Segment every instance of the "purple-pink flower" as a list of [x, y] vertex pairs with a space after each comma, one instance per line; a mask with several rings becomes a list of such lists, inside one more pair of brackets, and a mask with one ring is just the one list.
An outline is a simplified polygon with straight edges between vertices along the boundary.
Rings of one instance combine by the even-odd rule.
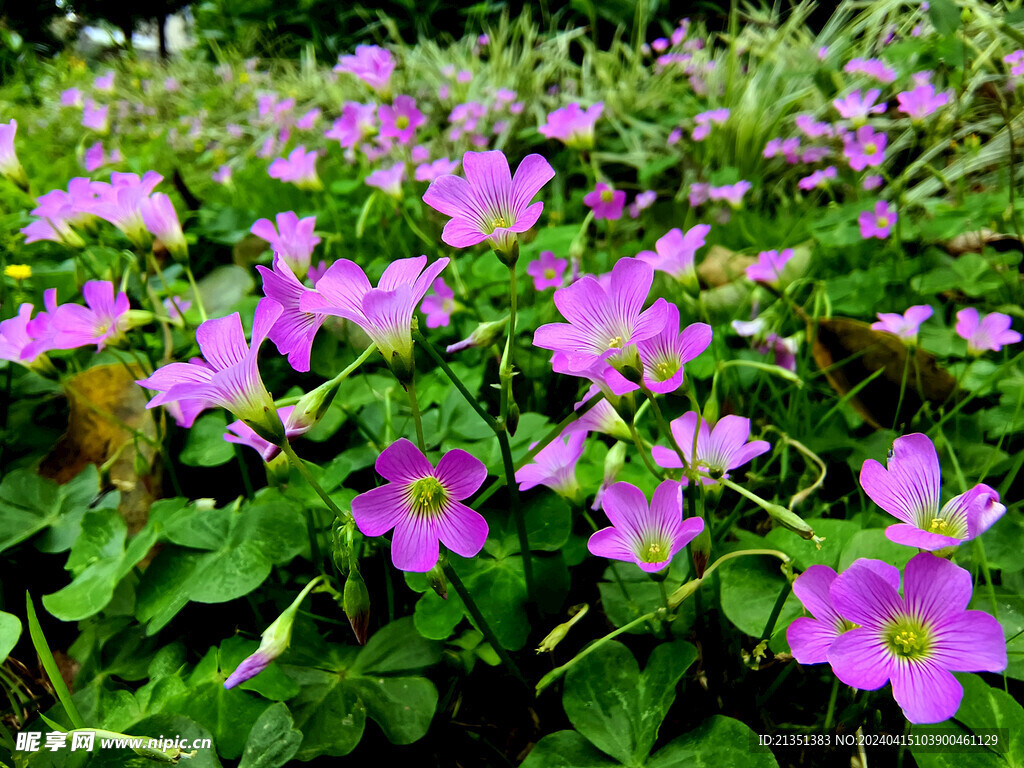
[[614, 189], [603, 182], [598, 182], [594, 190], [584, 196], [583, 203], [592, 210], [595, 219], [617, 220], [621, 218], [626, 199], [625, 191]]
[[886, 537], [897, 543], [932, 551], [944, 549], [975, 538], [985, 531], [1005, 513], [1006, 509], [999, 501], [999, 493], [985, 484], [978, 484], [940, 506], [941, 474], [938, 456], [934, 445], [926, 435], [915, 433], [895, 439], [885, 468], [872, 458], [864, 462], [860, 475], [860, 483], [866, 494], [881, 508], [902, 522], [886, 528]]
[[815, 188], [825, 188], [828, 179], [836, 178], [837, 174], [837, 169], [833, 166], [829, 166], [821, 170], [817, 170], [799, 180], [798, 186], [801, 190], [808, 191]]
[[247, 344], [238, 313], [204, 322], [196, 329], [196, 338], [204, 359], [194, 358], [188, 363], [171, 363], [158, 369], [149, 377], [136, 382], [142, 386], [160, 392], [147, 403], [148, 408], [179, 401], [188, 421], [192, 421], [203, 407], [217, 406], [225, 408], [269, 440], [283, 437], [281, 421], [276, 412], [273, 401], [263, 382], [258, 369], [258, 351], [282, 311], [281, 304], [264, 297], [257, 306], [252, 327], [251, 344]]
[[947, 104], [949, 100], [949, 94], [945, 92], [936, 94], [934, 84], [924, 83], [909, 91], [897, 93], [898, 110], [910, 117], [912, 121], [919, 121], [931, 114], [941, 107]]
[[692, 132], [691, 136], [694, 141], [699, 142], [703, 141], [710, 133], [712, 124], [723, 124], [728, 118], [730, 114], [730, 110], [725, 108], [707, 111], [697, 114], [694, 118], [696, 125]]
[[447, 327], [450, 323], [450, 317], [455, 309], [454, 292], [445, 282], [443, 278], [439, 277], [433, 281], [432, 288], [433, 293], [426, 295], [422, 302], [421, 309], [426, 315], [426, 324], [428, 328]]
[[272, 270], [260, 264], [256, 268], [262, 277], [264, 294], [281, 305], [282, 310], [267, 335], [282, 355], [286, 355], [290, 364], [296, 371], [305, 372], [310, 369], [310, 356], [314, 337], [327, 316], [323, 313], [303, 311], [300, 306], [302, 296], [313, 291], [302, 284], [282, 254], [276, 252]]
[[301, 145], [291, 151], [287, 158], [277, 158], [269, 165], [268, 172], [270, 177], [289, 183], [294, 183], [299, 189], [318, 190], [323, 187], [316, 171], [317, 150], [306, 151], [305, 146]]
[[348, 72], [362, 80], [376, 92], [387, 93], [390, 78], [395, 67], [395, 61], [390, 51], [375, 45], [358, 45], [354, 55], [339, 56], [339, 62], [334, 68], [334, 72]]
[[1002, 630], [995, 618], [980, 610], [966, 610], [972, 595], [972, 580], [969, 572], [947, 560], [926, 552], [915, 555], [905, 567], [902, 597], [889, 579], [878, 574], [879, 565], [870, 565], [859, 559], [835, 579], [828, 592], [838, 615], [856, 627], [839, 635], [828, 649], [827, 658], [836, 676], [844, 683], [860, 690], [876, 690], [891, 682], [894, 698], [911, 723], [935, 723], [948, 719], [958, 711], [964, 690], [951, 672], [999, 672], [1007, 667], [1007, 652]]
[[675, 391], [683, 383], [683, 365], [696, 358], [707, 348], [712, 339], [712, 327], [704, 323], [693, 323], [680, 331], [679, 307], [669, 302], [665, 325], [661, 332], [655, 336], [637, 343], [637, 347], [643, 367], [643, 382], [645, 387], [653, 393], [662, 394]]
[[67, 304], [58, 306], [50, 318], [53, 335], [51, 349], [73, 349], [93, 344], [101, 351], [108, 343], [113, 343], [120, 339], [128, 326], [129, 299], [122, 291], [115, 296], [113, 284], [109, 281], [91, 280], [82, 285], [82, 294], [87, 305]]
[[539, 132], [546, 137], [559, 140], [568, 146], [576, 148], [589, 148], [593, 146], [594, 136], [594, 127], [603, 110], [603, 102], [598, 102], [584, 110], [578, 103], [572, 103], [566, 106], [555, 110], [548, 115], [545, 123], [538, 128]]
[[886, 201], [878, 199], [873, 210], [862, 211], [858, 218], [861, 235], [865, 239], [870, 238], [887, 239], [898, 217], [896, 208]]
[[898, 336], [905, 341], [912, 343], [916, 343], [918, 331], [922, 323], [933, 315], [933, 308], [929, 305], [915, 305], [908, 308], [904, 314], [892, 313], [876, 313], [879, 320], [871, 325], [871, 329], [889, 332]]
[[417, 109], [415, 99], [406, 95], [397, 95], [391, 105], [382, 104], [379, 108], [379, 115], [381, 123], [380, 133], [382, 137], [397, 139], [400, 144], [408, 144], [412, 141], [418, 127], [426, 121], [425, 116]]
[[539, 292], [551, 288], [560, 288], [569, 262], [565, 259], [556, 258], [553, 251], [542, 251], [539, 258], [528, 265], [526, 271], [533, 279], [534, 288]]
[[850, 60], [844, 68], [844, 71], [848, 73], [860, 73], [872, 77], [882, 83], [887, 84], [894, 82], [897, 76], [896, 72], [882, 61], [878, 59], [867, 59], [855, 58]]
[[[708, 423], [691, 410], [669, 423], [672, 434], [688, 464], [707, 472], [727, 476], [728, 471], [739, 467], [770, 449], [770, 444], [763, 440], [749, 441], [750, 431], [750, 420], [736, 415], [728, 415], [721, 418], [711, 430]], [[655, 445], [652, 450], [654, 461], [660, 466], [666, 468], [681, 468], [682, 464], [676, 450]], [[710, 477], [702, 479], [704, 484], [712, 484], [716, 481]], [[697, 433], [696, 453], [693, 452], [695, 429]], [[697, 424], [699, 418], [699, 430]]]
[[711, 229], [710, 225], [700, 224], [689, 229], [685, 234], [678, 228], [674, 228], [656, 241], [654, 251], [641, 251], [636, 258], [647, 263], [657, 271], [665, 272], [678, 281], [689, 287], [696, 288], [698, 280], [695, 265], [695, 252], [705, 245], [705, 240]]
[[987, 351], [1000, 351], [1004, 345], [1018, 343], [1022, 338], [1021, 334], [1010, 329], [1012, 320], [1008, 315], [996, 312], [988, 314], [980, 318], [977, 309], [970, 307], [957, 312], [956, 334], [967, 341], [967, 349], [970, 354], [979, 355]]
[[[793, 592], [813, 617], [799, 617], [788, 626], [786, 635], [794, 657], [801, 664], [820, 664], [828, 661], [828, 651], [837, 637], [853, 628], [853, 624], [842, 617], [833, 605], [830, 590], [838, 575], [832, 568], [824, 565], [812, 565], [793, 582]], [[856, 561], [873, 570], [897, 591], [900, 584], [900, 576], [897, 568], [877, 560], [860, 559]]]
[[453, 175], [444, 175], [433, 181], [423, 196], [425, 203], [451, 218], [444, 227], [441, 240], [452, 247], [465, 248], [489, 240], [496, 249], [508, 252], [517, 240], [517, 233], [525, 232], [536, 224], [544, 207], [542, 202], [530, 203], [540, 190], [555, 174], [548, 162], [538, 154], [530, 154], [522, 160], [513, 178], [506, 156], [500, 150], [480, 152], [465, 152], [462, 163], [466, 178]]
[[462, 557], [473, 557], [481, 551], [488, 534], [488, 525], [481, 515], [462, 503], [479, 488], [487, 474], [484, 464], [466, 451], [458, 449], [447, 451], [435, 467], [412, 442], [404, 438], [395, 442], [381, 453], [376, 462], [375, 469], [389, 483], [356, 496], [352, 501], [352, 514], [359, 529], [365, 536], [376, 537], [394, 529], [391, 548], [392, 562], [400, 571], [427, 572], [436, 565], [439, 557], [439, 542]]
[[400, 161], [388, 167], [377, 169], [367, 175], [365, 182], [368, 186], [380, 189], [394, 199], [402, 199], [402, 184], [405, 178], [405, 163]]
[[631, 218], [635, 219], [639, 217], [640, 213], [651, 206], [657, 198], [657, 193], [652, 190], [645, 190], [636, 195], [632, 203], [629, 204], [628, 209]]
[[757, 282], [762, 282], [772, 285], [777, 285], [786, 265], [794, 255], [793, 249], [785, 249], [780, 252], [774, 249], [760, 252], [757, 261], [746, 268], [746, 275], [748, 279]]
[[[752, 188], [750, 181], [742, 180], [734, 184], [715, 187], [708, 187], [707, 192], [708, 198], [714, 201], [718, 201], [723, 200], [729, 203], [733, 208], [737, 209], [742, 205], [742, 201], [746, 193]], [[691, 196], [693, 193], [693, 187], [697, 186], [695, 183], [691, 189]]]
[[276, 224], [263, 217], [252, 225], [250, 232], [268, 243], [275, 254], [280, 256], [288, 266], [300, 279], [306, 275], [311, 263], [313, 251], [322, 239], [315, 235], [316, 217], [311, 216], [300, 219], [296, 213], [290, 211], [279, 213], [275, 216]]
[[558, 437], [537, 453], [532, 462], [524, 466], [515, 473], [515, 478], [519, 485], [520, 491], [526, 491], [540, 485], [544, 485], [564, 497], [575, 500], [581, 490], [575, 472], [577, 463], [583, 453], [587, 433], [580, 429]]
[[883, 114], [888, 106], [885, 102], [875, 104], [880, 95], [880, 89], [871, 89], [862, 95], [859, 89], [852, 92], [844, 98], [838, 98], [833, 101], [833, 105], [842, 117], [851, 120], [855, 126], [862, 126], [871, 114]]
[[187, 245], [177, 213], [169, 197], [163, 193], [155, 193], [150, 196], [141, 200], [139, 204], [140, 211], [143, 222], [150, 234], [161, 241], [174, 258], [181, 260], [187, 259]]
[[846, 133], [843, 137], [844, 153], [852, 170], [861, 171], [868, 167], [879, 167], [884, 160], [887, 143], [887, 134], [875, 131], [869, 126], [865, 125], [857, 129], [856, 134]]
[[341, 116], [325, 134], [326, 138], [336, 139], [344, 149], [353, 148], [377, 132], [376, 112], [377, 106], [373, 104], [362, 104], [355, 102], [346, 102], [343, 107]]
[[339, 316], [357, 324], [374, 342], [385, 359], [400, 376], [411, 375], [414, 367], [411, 325], [415, 309], [434, 280], [448, 264], [449, 258], [440, 258], [428, 267], [426, 255], [395, 260], [385, 269], [376, 287], [372, 286], [362, 268], [348, 259], [338, 259], [316, 283], [315, 289], [300, 296], [299, 307], [301, 311]]
[[540, 326], [535, 332], [534, 346], [565, 353], [567, 369], [578, 374], [596, 365], [611, 365], [615, 376], [613, 388], [619, 394], [638, 388], [622, 376], [622, 370], [631, 370], [638, 380], [642, 367], [635, 344], [658, 334], [664, 327], [669, 315], [668, 302], [660, 298], [647, 310], [642, 309], [653, 281], [653, 270], [648, 264], [632, 258], [622, 258], [614, 265], [607, 288], [591, 275], [586, 275], [571, 285], [556, 291], [554, 295], [555, 304], [569, 323], [552, 323]]
[[663, 569], [679, 551], [704, 530], [704, 520], [699, 517], [684, 519], [682, 509], [682, 485], [667, 479], [656, 487], [650, 505], [641, 490], [627, 482], [618, 482], [607, 488], [602, 497], [602, 508], [613, 525], [595, 532], [588, 541], [588, 551], [597, 556], [634, 563], [645, 572], [654, 573]]
[[447, 174], [452, 174], [458, 167], [460, 161], [454, 160], [450, 160], [446, 157], [443, 157], [429, 163], [424, 162], [416, 167], [414, 177], [416, 181], [424, 181], [431, 182], [440, 177]]
[[[243, 421], [237, 420], [228, 425], [224, 439], [229, 442], [250, 447], [257, 451], [265, 462], [269, 463], [281, 453], [281, 448], [277, 445], [268, 441], [259, 435]], [[295, 416], [295, 406], [288, 406], [278, 409], [278, 415], [281, 420], [285, 436], [289, 441], [305, 433], [311, 429], [314, 423], [310, 422], [301, 423]]]

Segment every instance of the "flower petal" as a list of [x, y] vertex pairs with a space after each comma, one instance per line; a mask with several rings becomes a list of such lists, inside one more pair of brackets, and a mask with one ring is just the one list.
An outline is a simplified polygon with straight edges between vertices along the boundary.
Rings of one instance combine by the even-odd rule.
[[890, 652], [886, 648], [878, 633], [868, 629], [858, 628], [844, 633], [835, 639], [827, 653], [827, 659], [837, 677], [846, 684], [862, 690], [876, 690], [884, 686], [892, 673], [894, 665]]
[[839, 634], [835, 625], [829, 622], [821, 621], [806, 617], [801, 617], [796, 619], [787, 627], [786, 636], [794, 658], [801, 664], [818, 664], [828, 661], [828, 652]]
[[467, 498], [477, 491], [487, 476], [487, 470], [484, 464], [476, 457], [466, 451], [459, 449], [452, 449], [442, 456], [433, 474], [442, 483], [451, 499], [459, 501]]
[[893, 665], [892, 678], [893, 696], [902, 709], [905, 716], [911, 723], [937, 723], [948, 719], [954, 715], [958, 709], [963, 695], [963, 688], [950, 672], [932, 661], [923, 660], [915, 662], [904, 662]]
[[376, 462], [375, 469], [381, 476], [393, 483], [411, 483], [434, 474], [434, 468], [421, 451], [409, 440], [405, 438], [401, 438], [390, 445], [381, 453]]
[[366, 536], [373, 537], [382, 535], [393, 528], [402, 520], [412, 516], [412, 510], [408, 501], [407, 489], [398, 483], [389, 483], [356, 496], [351, 503], [353, 517], [360, 531]]
[[392, 561], [396, 568], [404, 571], [419, 572], [427, 572], [437, 563], [439, 555], [439, 545], [438, 536], [433, 523], [422, 517], [411, 516], [400, 521], [396, 526], [392, 541]]
[[488, 535], [488, 525], [481, 515], [469, 507], [457, 501], [450, 501], [443, 510], [443, 514], [434, 521], [436, 530], [441, 542], [453, 552], [467, 558], [476, 556], [484, 546]]

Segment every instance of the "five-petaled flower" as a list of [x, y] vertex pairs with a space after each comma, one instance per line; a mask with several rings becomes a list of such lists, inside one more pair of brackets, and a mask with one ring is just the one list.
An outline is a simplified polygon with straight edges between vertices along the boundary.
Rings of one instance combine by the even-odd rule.
[[[691, 410], [670, 423], [671, 432], [687, 463], [702, 471], [727, 476], [728, 471], [739, 467], [770, 449], [770, 444], [763, 440], [748, 441], [750, 434], [750, 420], [744, 417], [729, 415], [722, 417], [712, 430], [702, 417], [697, 431], [696, 450], [694, 455], [694, 434], [699, 415]], [[656, 445], [652, 450], [654, 461], [660, 466], [666, 468], [679, 468], [683, 466], [676, 450]], [[717, 481], [709, 477], [704, 477], [703, 484], [712, 484]]]
[[607, 488], [602, 497], [602, 507], [613, 526], [596, 531], [588, 540], [588, 549], [593, 555], [634, 563], [645, 572], [654, 573], [663, 569], [679, 551], [704, 530], [704, 521], [699, 516], [684, 520], [682, 510], [682, 487], [677, 481], [667, 480], [658, 485], [649, 504], [642, 491], [630, 483], [618, 482]]
[[925, 434], [915, 433], [895, 439], [886, 468], [872, 458], [864, 462], [860, 475], [860, 483], [866, 494], [881, 508], [902, 522], [886, 528], [886, 536], [894, 542], [931, 551], [942, 550], [972, 539], [984, 532], [1004, 514], [1006, 509], [999, 501], [999, 492], [982, 483], [940, 505], [941, 475], [938, 455], [932, 441]]
[[466, 178], [450, 174], [441, 176], [433, 181], [423, 196], [424, 202], [451, 218], [444, 227], [441, 240], [452, 247], [464, 248], [490, 240], [494, 249], [510, 254], [519, 233], [527, 232], [537, 222], [543, 209], [543, 202], [530, 203], [540, 190], [554, 175], [554, 170], [544, 158], [537, 154], [526, 155], [512, 177], [507, 158], [500, 150], [481, 152], [465, 152], [462, 163]]
[[892, 313], [876, 313], [879, 320], [871, 325], [872, 329], [893, 333], [909, 343], [916, 343], [918, 331], [922, 323], [933, 315], [933, 308], [929, 305], [915, 305], [908, 308], [904, 314]]
[[376, 537], [394, 529], [391, 550], [393, 564], [400, 570], [426, 573], [438, 562], [439, 542], [462, 557], [474, 557], [482, 549], [488, 534], [488, 525], [479, 513], [462, 503], [479, 488], [487, 474], [484, 464], [466, 451], [455, 449], [444, 454], [435, 468], [419, 449], [403, 437], [385, 449], [376, 460], [375, 469], [389, 483], [356, 496], [352, 502], [352, 514], [358, 528], [365, 536]]
[[1009, 315], [996, 312], [980, 317], [977, 309], [970, 307], [957, 312], [956, 334], [967, 341], [968, 352], [973, 355], [979, 355], [987, 351], [998, 351], [1005, 345], [1020, 342], [1022, 338], [1021, 333], [1009, 329], [1012, 321]]

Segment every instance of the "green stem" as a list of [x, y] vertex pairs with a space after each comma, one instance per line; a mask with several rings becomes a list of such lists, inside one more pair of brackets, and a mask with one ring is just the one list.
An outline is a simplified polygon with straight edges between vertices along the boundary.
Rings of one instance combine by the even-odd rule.
[[777, 598], [774, 605], [761, 637], [761, 641], [766, 641], [770, 639], [787, 598], [791, 590], [791, 585], [788, 580], [784, 585]]
[[520, 682], [529, 688], [529, 684], [507, 651], [498, 640], [490, 626], [484, 618], [465, 585], [450, 564], [446, 562], [443, 567], [445, 575], [463, 602], [474, 622], [495, 651], [509, 670]]
[[425, 452], [426, 450], [422, 424], [422, 419], [417, 397], [416, 392], [414, 378], [411, 377], [406, 387], [410, 402], [410, 406], [414, 420], [418, 446], [421, 452]]
[[30, 636], [34, 647], [53, 688], [68, 717], [75, 728], [85, 728], [85, 722], [71, 697], [70, 691], [60, 672], [37, 617], [31, 595], [26, 591], [26, 605]]
[[196, 305], [202, 322], [206, 322], [208, 318], [206, 311], [200, 292], [189, 263], [184, 264], [184, 270], [193, 293]]
[[418, 331], [413, 331], [413, 338], [421, 345], [438, 365], [447, 377], [456, 387], [466, 400], [491, 429], [497, 433], [500, 428], [497, 421], [481, 407], [476, 397], [471, 394], [461, 380], [454, 372], [429, 341]]
[[834, 716], [837, 698], [839, 682], [838, 678], [833, 677], [833, 683], [827, 708], [823, 730], [827, 733], [831, 730]]
[[643, 444], [639, 434], [634, 423], [631, 423], [629, 426], [633, 441], [646, 468], [650, 471], [652, 475], [659, 480], [663, 479], [661, 473], [653, 467], [651, 460], [647, 457], [648, 450]]
[[[660, 431], [677, 454], [682, 464], [684, 473], [689, 474], [690, 463], [681, 449], [673, 434], [670, 426], [664, 417], [654, 395], [647, 388], [642, 386], [641, 390], [650, 403], [653, 412]], [[701, 415], [697, 412], [698, 420]], [[693, 480], [697, 478], [690, 478]]]
[[513, 401], [512, 392], [512, 387], [514, 347], [514, 339], [516, 331], [517, 317], [518, 289], [516, 277], [516, 267], [514, 261], [509, 267], [509, 304], [510, 310], [508, 330], [500, 374], [501, 384], [501, 424], [507, 424], [508, 410]]
[[314, 490], [324, 503], [336, 516], [341, 522], [345, 522], [351, 517], [343, 512], [324, 490], [314, 477], [307, 466], [298, 456], [295, 452], [289, 441], [285, 438], [280, 446], [289, 459], [293, 466], [295, 466], [306, 481]]
[[515, 478], [515, 469], [508, 438], [508, 434], [504, 429], [497, 433], [508, 488], [511, 514], [515, 522], [521, 553], [523, 559], [524, 573], [528, 597], [532, 601], [536, 600], [532, 558], [529, 543], [524, 514], [520, 503], [519, 488]]

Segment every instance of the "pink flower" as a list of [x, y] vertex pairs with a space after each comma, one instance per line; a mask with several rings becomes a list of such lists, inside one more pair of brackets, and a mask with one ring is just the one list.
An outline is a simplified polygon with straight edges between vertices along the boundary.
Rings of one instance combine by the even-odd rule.
[[139, 204], [142, 220], [150, 234], [161, 241], [174, 258], [181, 260], [187, 257], [187, 245], [177, 213], [169, 197], [162, 193], [154, 193], [150, 197], [142, 199]]
[[558, 139], [568, 146], [576, 148], [589, 148], [593, 146], [594, 140], [594, 127], [603, 110], [603, 102], [598, 102], [584, 110], [578, 103], [573, 103], [549, 113], [546, 123], [538, 128], [539, 132], [547, 138]]
[[85, 283], [81, 289], [86, 305], [66, 304], [58, 306], [50, 318], [53, 334], [52, 349], [73, 349], [93, 344], [101, 351], [107, 344], [119, 341], [128, 326], [129, 299], [122, 291], [115, 298], [113, 284], [108, 281], [93, 280]]
[[334, 68], [334, 72], [348, 72], [362, 80], [374, 90], [378, 92], [386, 92], [391, 75], [395, 67], [395, 61], [389, 50], [373, 45], [360, 45], [356, 47], [355, 55], [339, 56], [339, 62]]
[[524, 466], [515, 473], [515, 478], [519, 485], [520, 491], [527, 491], [539, 485], [544, 485], [564, 497], [575, 500], [581, 490], [575, 473], [577, 463], [584, 451], [584, 444], [587, 433], [583, 431], [575, 431], [565, 436], [558, 437], [537, 453], [532, 462]]
[[877, 189], [881, 187], [884, 181], [883, 177], [880, 175], [874, 174], [872, 175], [868, 175], [864, 177], [862, 184], [863, 189], [869, 191]]
[[60, 92], [60, 103], [62, 107], [81, 107], [83, 104], [83, 95], [80, 89], [73, 87]]
[[858, 218], [861, 235], [865, 239], [869, 238], [886, 239], [889, 235], [892, 227], [898, 219], [896, 209], [884, 200], [878, 200], [873, 211], [863, 211]]
[[[257, 451], [265, 462], [269, 463], [281, 453], [281, 448], [262, 437], [243, 421], [238, 420], [227, 425], [224, 439], [228, 442], [247, 446]], [[285, 406], [277, 410], [286, 438], [291, 442], [294, 438], [306, 433], [313, 427], [314, 423], [301, 423], [298, 419], [295, 410], [295, 406]]]
[[702, 141], [709, 135], [712, 124], [722, 124], [727, 120], [730, 114], [730, 109], [720, 109], [712, 110], [697, 114], [694, 119], [697, 124], [692, 133], [692, 139], [698, 142]]
[[395, 138], [403, 145], [409, 144], [412, 140], [418, 127], [426, 121], [424, 115], [417, 109], [415, 100], [411, 97], [406, 95], [397, 95], [391, 106], [384, 104], [379, 107], [379, 114], [381, 122], [381, 136]]
[[595, 219], [617, 220], [621, 218], [626, 198], [626, 192], [619, 190], [615, 190], [604, 182], [599, 182], [594, 190], [585, 195], [583, 199], [584, 204], [592, 209]]
[[934, 85], [926, 83], [918, 86], [910, 91], [902, 92], [897, 94], [898, 110], [907, 115], [916, 122], [931, 114], [949, 101], [949, 94], [945, 92], [936, 94]]
[[452, 174], [459, 167], [459, 161], [455, 160], [450, 160], [446, 157], [442, 157], [430, 163], [424, 163], [416, 167], [414, 177], [416, 181], [426, 181], [431, 182], [443, 175]]
[[140, 179], [136, 174], [112, 172], [110, 185], [99, 186], [100, 183], [94, 183], [92, 189], [100, 191], [98, 197], [79, 204], [78, 209], [104, 219], [119, 229], [137, 246], [146, 247], [150, 244], [150, 237], [142, 217], [143, 202], [150, 194], [163, 177], [154, 171], [149, 171]]
[[82, 126], [94, 130], [98, 133], [103, 134], [107, 132], [108, 128], [108, 119], [109, 107], [106, 105], [101, 106], [90, 99], [85, 102], [83, 111]]
[[886, 528], [886, 537], [897, 543], [930, 551], [941, 550], [975, 538], [985, 532], [1005, 513], [1006, 509], [999, 501], [999, 494], [987, 485], [980, 484], [940, 505], [941, 475], [938, 455], [932, 442], [925, 434], [915, 433], [895, 439], [885, 468], [872, 458], [864, 462], [859, 479], [863, 490], [877, 505], [901, 522]]
[[797, 186], [802, 190], [808, 191], [815, 188], [825, 188], [828, 179], [837, 177], [837, 169], [833, 166], [829, 166], [822, 170], [816, 170], [809, 175], [800, 179]]
[[979, 355], [987, 351], [1000, 351], [1003, 345], [1018, 343], [1022, 338], [1021, 334], [1010, 329], [1012, 320], [1008, 315], [1001, 313], [991, 313], [980, 319], [977, 309], [970, 307], [957, 312], [956, 334], [967, 341], [968, 352], [973, 355]]
[[757, 262], [746, 267], [746, 275], [748, 279], [757, 282], [762, 282], [774, 285], [778, 284], [785, 266], [794, 254], [793, 249], [785, 249], [780, 252], [775, 250], [759, 252]]
[[484, 152], [466, 152], [462, 163], [466, 179], [453, 175], [444, 175], [433, 181], [423, 196], [425, 203], [451, 218], [442, 231], [442, 240], [451, 247], [464, 248], [489, 240], [496, 249], [508, 252], [517, 241], [517, 233], [525, 232], [536, 224], [544, 207], [542, 202], [530, 203], [540, 190], [554, 175], [554, 170], [541, 155], [533, 154], [524, 157], [513, 178], [505, 154], [496, 150]]
[[[732, 415], [723, 416], [712, 430], [703, 418], [699, 418], [697, 413], [690, 411], [671, 422], [670, 427], [674, 438], [688, 464], [710, 473], [728, 477], [728, 471], [739, 467], [771, 449], [767, 441], [760, 440], [749, 442], [750, 422], [748, 418]], [[675, 450], [661, 446], [653, 446], [652, 453], [655, 463], [664, 468], [682, 468], [680, 458]], [[701, 480], [706, 485], [716, 483], [714, 479], [708, 477]], [[695, 428], [697, 432], [696, 453], [693, 453]]]
[[796, 127], [809, 138], [832, 137], [834, 133], [832, 126], [826, 122], [816, 122], [811, 114], [801, 114], [795, 118]]
[[918, 332], [921, 324], [933, 315], [933, 308], [928, 305], [915, 305], [908, 308], [904, 314], [888, 313], [876, 313], [879, 320], [871, 325], [872, 329], [888, 332], [897, 335], [902, 339], [911, 343], [916, 343]]
[[667, 567], [674, 556], [704, 530], [704, 520], [699, 517], [683, 520], [681, 484], [667, 479], [657, 487], [649, 505], [641, 490], [627, 482], [619, 482], [612, 485], [603, 494], [602, 507], [613, 526], [594, 532], [588, 542], [588, 551], [597, 556], [634, 563], [645, 572], [654, 573]]
[[741, 205], [744, 196], [752, 187], [751, 183], [745, 180], [742, 180], [732, 185], [728, 185], [717, 187], [708, 187], [707, 192], [710, 199], [714, 201], [725, 200], [734, 208], [738, 209]]
[[556, 258], [553, 251], [543, 251], [538, 259], [529, 264], [526, 271], [533, 279], [534, 287], [539, 293], [549, 288], [560, 288], [563, 282], [565, 271], [568, 265], [568, 260]]
[[316, 171], [317, 150], [306, 151], [305, 146], [299, 145], [286, 158], [278, 158], [273, 161], [267, 170], [270, 177], [289, 183], [294, 183], [299, 189], [314, 190], [322, 189], [322, 185]]
[[414, 444], [404, 438], [395, 442], [381, 453], [375, 465], [376, 471], [389, 483], [356, 496], [352, 501], [352, 513], [359, 530], [367, 537], [377, 537], [394, 528], [391, 549], [393, 565], [403, 571], [427, 572], [438, 562], [439, 542], [462, 557], [473, 557], [480, 552], [489, 533], [484, 517], [461, 502], [477, 491], [488, 473], [479, 459], [460, 449], [448, 451], [434, 467]]
[[276, 225], [266, 218], [261, 218], [251, 226], [250, 232], [268, 243], [274, 253], [282, 258], [292, 272], [300, 278], [305, 276], [310, 266], [314, 249], [322, 240], [315, 235], [316, 217], [311, 216], [300, 219], [294, 212], [289, 211], [276, 214]]
[[636, 255], [638, 259], [651, 265], [655, 270], [664, 272], [685, 285], [696, 288], [697, 278], [695, 266], [695, 252], [705, 245], [705, 239], [711, 229], [710, 225], [700, 224], [693, 227], [684, 234], [679, 228], [674, 228], [656, 241], [654, 251], [642, 251]]
[[843, 70], [848, 73], [860, 73], [872, 77], [882, 83], [887, 84], [894, 82], [897, 76], [896, 72], [879, 59], [864, 59], [856, 58], [850, 60]]
[[366, 176], [365, 183], [369, 186], [380, 189], [396, 200], [402, 198], [402, 183], [405, 177], [405, 163], [400, 161], [389, 167], [377, 169]]
[[695, 183], [691, 184], [688, 195], [688, 199], [691, 207], [696, 207], [710, 200], [710, 185], [706, 183]]
[[883, 114], [887, 107], [886, 103], [875, 104], [880, 94], [880, 89], [869, 89], [862, 97], [860, 89], [854, 91], [844, 98], [834, 99], [833, 104], [842, 117], [853, 121], [854, 126], [863, 125], [871, 114]]
[[651, 206], [657, 198], [657, 193], [652, 190], [647, 190], [637, 194], [632, 202], [628, 207], [629, 215], [634, 219], [638, 218], [641, 212]]
[[263, 280], [263, 291], [266, 296], [281, 305], [281, 312], [266, 335], [275, 345], [280, 353], [287, 356], [289, 363], [296, 371], [307, 372], [310, 368], [310, 356], [314, 338], [326, 317], [324, 313], [304, 311], [300, 308], [302, 297], [308, 293], [316, 293], [300, 282], [281, 253], [275, 253], [272, 271], [261, 264], [256, 267]]
[[433, 293], [426, 295], [422, 302], [421, 309], [426, 315], [426, 324], [427, 328], [447, 327], [450, 323], [450, 317], [455, 309], [454, 292], [440, 276], [434, 280], [432, 287]]
[[868, 167], [879, 167], [884, 160], [887, 143], [887, 135], [881, 132], [877, 133], [869, 126], [864, 125], [857, 129], [856, 134], [848, 133], [843, 136], [844, 148], [844, 153], [852, 170], [861, 171]]
[[322, 111], [318, 108], [312, 108], [296, 121], [295, 127], [299, 130], [312, 130], [316, 123], [319, 119]]
[[693, 323], [680, 332], [679, 307], [669, 302], [666, 321], [662, 331], [655, 336], [637, 343], [637, 347], [643, 366], [643, 382], [647, 389], [656, 394], [663, 394], [676, 391], [683, 382], [684, 364], [696, 358], [708, 347], [712, 339], [712, 327], [703, 323]]
[[341, 118], [335, 121], [330, 129], [325, 133], [325, 137], [337, 140], [343, 148], [353, 148], [375, 134], [377, 130], [376, 117], [376, 104], [362, 104], [354, 102], [347, 102], [343, 105]]
[[217, 183], [224, 185], [231, 184], [232, 172], [230, 165], [224, 164], [219, 167], [212, 175], [212, 179]]

